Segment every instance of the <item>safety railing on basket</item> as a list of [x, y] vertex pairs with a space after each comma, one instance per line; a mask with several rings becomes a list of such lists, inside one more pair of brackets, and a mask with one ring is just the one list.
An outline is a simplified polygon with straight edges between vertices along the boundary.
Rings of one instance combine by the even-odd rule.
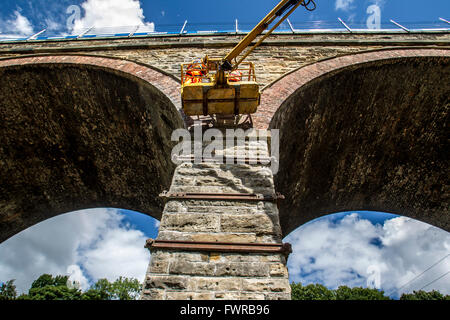
[[[186, 63], [181, 65], [181, 78], [182, 84], [207, 83], [213, 83], [217, 72], [210, 70], [208, 70], [205, 64], [201, 60], [197, 60], [190, 63]], [[256, 82], [256, 77], [254, 65], [252, 62], [242, 62], [239, 66], [239, 68], [233, 70], [225, 74], [229, 82], [238, 82], [247, 81]]]

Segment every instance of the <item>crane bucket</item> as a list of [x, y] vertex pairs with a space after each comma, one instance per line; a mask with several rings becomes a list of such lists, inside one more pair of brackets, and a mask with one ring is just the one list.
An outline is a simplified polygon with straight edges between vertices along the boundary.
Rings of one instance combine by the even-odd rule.
[[202, 115], [227, 115], [250, 114], [255, 113], [260, 102], [260, 97], [259, 86], [256, 80], [253, 63], [247, 62], [242, 64], [240, 68], [229, 72], [225, 72], [226, 84], [218, 86], [215, 78], [219, 72], [206, 69], [206, 65], [199, 62], [194, 62], [182, 65], [182, 72], [181, 76], [182, 82], [182, 100], [184, 113], [189, 116]]

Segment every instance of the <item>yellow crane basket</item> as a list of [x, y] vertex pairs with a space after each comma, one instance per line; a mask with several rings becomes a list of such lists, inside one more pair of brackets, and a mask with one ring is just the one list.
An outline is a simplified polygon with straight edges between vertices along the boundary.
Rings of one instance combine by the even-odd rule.
[[217, 85], [216, 78], [217, 74], [216, 70], [212, 70], [201, 61], [196, 60], [191, 63], [181, 65], [182, 92], [181, 93], [184, 113], [189, 116], [202, 115], [227, 115], [250, 114], [255, 113], [260, 103], [260, 94], [253, 63], [249, 62], [243, 62], [236, 70], [225, 72], [226, 84], [222, 85]]

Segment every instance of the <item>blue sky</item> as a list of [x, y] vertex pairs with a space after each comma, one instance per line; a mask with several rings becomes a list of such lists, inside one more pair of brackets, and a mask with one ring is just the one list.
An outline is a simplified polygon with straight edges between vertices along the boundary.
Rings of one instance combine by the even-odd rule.
[[[404, 292], [420, 289], [450, 269], [450, 258], [445, 259], [422, 276], [406, 286], [402, 286], [424, 270], [450, 253], [450, 236], [447, 232], [414, 220], [384, 213], [364, 212], [348, 212], [327, 216], [310, 222], [291, 233], [285, 240], [293, 244], [294, 251], [288, 262], [291, 281], [306, 283], [321, 283], [333, 288], [339, 285], [366, 286], [372, 268], [379, 270], [382, 289], [396, 296], [398, 287]], [[71, 278], [80, 281], [84, 288], [97, 279], [105, 277], [112, 280], [120, 276], [136, 277], [142, 282], [150, 257], [148, 251], [143, 248], [146, 238], [156, 238], [159, 222], [143, 214], [125, 210], [99, 208], [64, 214], [40, 223], [18, 234], [0, 245], [0, 282], [15, 278], [20, 291], [25, 291], [41, 273], [70, 274]], [[71, 33], [76, 27], [80, 29], [93, 25], [104, 27], [142, 24], [157, 31], [166, 31], [172, 27], [177, 31], [185, 20], [189, 21], [188, 28], [200, 30], [211, 29], [215, 26], [232, 27], [235, 19], [240, 20], [240, 25], [249, 27], [259, 21], [278, 1], [269, 0], [247, 1], [229, 0], [225, 1], [109, 0], [44, 0], [24, 1], [2, 0], [0, 11], [0, 33], [15, 35], [29, 35], [47, 27], [52, 34]], [[450, 0], [421, 1], [417, 0], [317, 0], [318, 9], [311, 14], [300, 7], [290, 18], [295, 27], [342, 27], [336, 22], [339, 16], [351, 26], [364, 26], [368, 18], [367, 8], [372, 5], [379, 5], [382, 27], [387, 26], [390, 18], [409, 26], [430, 23], [447, 28], [445, 23], [439, 22], [438, 17], [450, 20]], [[425, 290], [437, 289], [450, 295], [450, 277], [445, 277], [429, 286]], [[68, 24], [68, 18], [77, 13], [74, 9], [67, 11], [72, 4], [79, 8], [80, 16]]]

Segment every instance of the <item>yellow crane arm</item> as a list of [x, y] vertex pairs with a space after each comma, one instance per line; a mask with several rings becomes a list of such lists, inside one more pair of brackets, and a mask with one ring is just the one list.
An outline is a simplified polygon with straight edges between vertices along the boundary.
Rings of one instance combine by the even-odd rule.
[[[254, 27], [254, 29], [243, 38], [222, 61], [221, 70], [225, 71], [237, 68], [240, 63], [258, 46], [294, 11], [301, 5], [311, 11], [315, 9], [315, 5], [314, 0], [282, 0], [271, 12]], [[279, 17], [280, 17], [279, 21], [251, 48], [250, 48], [240, 60], [233, 65], [232, 60], [237, 58], [243, 51]], [[314, 8], [309, 8], [308, 6], [312, 1]]]
[[[181, 91], [183, 110], [187, 116], [211, 115], [215, 117], [216, 121], [226, 124], [231, 121], [237, 126], [241, 114], [250, 114], [255, 113], [260, 103], [261, 94], [256, 80], [254, 67], [253, 63], [247, 63], [247, 68], [237, 69], [243, 60], [258, 46], [295, 10], [301, 5], [311, 12], [316, 6], [314, 0], [281, 0], [271, 12], [255, 26], [253, 30], [247, 35], [223, 58], [205, 58], [187, 65], [187, 70], [185, 74], [182, 64], [181, 72], [182, 86]], [[259, 36], [270, 27], [270, 29], [250, 48], [242, 54], [253, 42]]]

